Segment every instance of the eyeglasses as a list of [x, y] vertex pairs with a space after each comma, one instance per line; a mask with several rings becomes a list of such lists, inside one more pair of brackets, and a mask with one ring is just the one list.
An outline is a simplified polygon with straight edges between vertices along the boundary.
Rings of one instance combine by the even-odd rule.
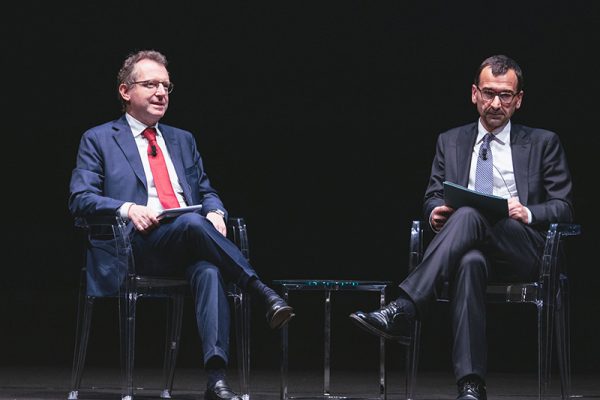
[[151, 90], [158, 91], [159, 85], [162, 85], [164, 90], [168, 93], [172, 92], [174, 88], [174, 84], [171, 82], [165, 82], [149, 80], [145, 80], [147, 81], [141, 81], [131, 82], [130, 85], [136, 84], [140, 85], [145, 88]]
[[509, 91], [505, 92], [497, 92], [493, 90], [489, 89], [482, 89], [477, 86], [476, 87], [481, 94], [483, 100], [487, 102], [495, 100], [496, 95], [500, 100], [503, 105], [509, 105], [513, 100], [517, 94]]

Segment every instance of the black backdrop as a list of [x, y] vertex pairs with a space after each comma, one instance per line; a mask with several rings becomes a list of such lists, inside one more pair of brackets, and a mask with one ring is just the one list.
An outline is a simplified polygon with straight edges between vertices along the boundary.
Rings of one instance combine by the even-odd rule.
[[[575, 185], [577, 219], [585, 233], [571, 244], [573, 366], [576, 371], [599, 371], [600, 350], [596, 338], [600, 302], [595, 291], [600, 274], [595, 252], [600, 243], [594, 222], [591, 184], [596, 178], [598, 77], [591, 57], [599, 47], [598, 13], [574, 2], [533, 2], [457, 5], [453, 2], [427, 2], [421, 6], [402, 2], [261, 2], [252, 6], [213, 1], [184, 6], [155, 1], [64, 5], [54, 3], [14, 2], [3, 23], [4, 63], [4, 142], [9, 150], [1, 160], [6, 167], [4, 197], [5, 244], [0, 300], [2, 365], [70, 365], [81, 250], [67, 210], [68, 184], [80, 135], [87, 128], [120, 116], [114, 81], [122, 60], [129, 52], [150, 47], [166, 53], [175, 90], [164, 121], [195, 133], [208, 173], [232, 215], [245, 216], [250, 230], [252, 261], [265, 280], [288, 278], [386, 279], [396, 283], [405, 276], [409, 222], [419, 215], [437, 134], [443, 130], [477, 119], [470, 99], [470, 83], [480, 61], [491, 54], [506, 53], [519, 61], [526, 75], [525, 100], [514, 121], [557, 131], [567, 151]], [[490, 369], [520, 368], [535, 370], [535, 310], [495, 309], [490, 327]], [[446, 321], [442, 306], [425, 325], [423, 368], [450, 370]], [[117, 365], [116, 326], [108, 305], [99, 308], [89, 354], [89, 363]], [[253, 363], [277, 368], [276, 334], [264, 328], [262, 312], [257, 308], [253, 320]], [[161, 335], [146, 333], [161, 326], [160, 313], [140, 311], [141, 342], [146, 350], [138, 355], [139, 363], [158, 363]], [[368, 337], [347, 325], [347, 313], [358, 307], [371, 308], [366, 299], [345, 298], [336, 311], [337, 342], [349, 346]], [[186, 319], [181, 365], [199, 366], [198, 345], [191, 317]], [[320, 350], [319, 340], [306, 325], [303, 340]], [[8, 207], [10, 192], [17, 192], [16, 205]], [[320, 316], [320, 307], [302, 311]], [[373, 357], [375, 351], [365, 351], [360, 357]]]

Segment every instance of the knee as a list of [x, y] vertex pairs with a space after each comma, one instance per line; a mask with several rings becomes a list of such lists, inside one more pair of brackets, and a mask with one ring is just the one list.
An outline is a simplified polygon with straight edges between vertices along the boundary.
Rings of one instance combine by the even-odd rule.
[[457, 220], [468, 221], [480, 221], [483, 217], [481, 213], [476, 209], [472, 207], [464, 206], [466, 207], [461, 207], [456, 210], [452, 215], [453, 219]]
[[210, 222], [203, 216], [197, 213], [184, 213], [178, 217], [174, 222], [175, 223], [184, 227], [189, 228], [201, 227]]
[[186, 213], [176, 218], [174, 222], [177, 226], [178, 230], [186, 235], [191, 235], [191, 237], [198, 236], [204, 236], [208, 229], [214, 228], [211, 222], [205, 217], [197, 213]]
[[514, 219], [510, 218], [503, 218], [495, 224], [493, 228], [494, 232], [500, 235], [500, 236], [504, 233], [513, 235], [524, 231], [524, 224]]
[[448, 221], [447, 225], [452, 226], [460, 232], [465, 232], [476, 233], [480, 236], [484, 234], [487, 221], [483, 215], [477, 210], [471, 207], [460, 207], [452, 214]]

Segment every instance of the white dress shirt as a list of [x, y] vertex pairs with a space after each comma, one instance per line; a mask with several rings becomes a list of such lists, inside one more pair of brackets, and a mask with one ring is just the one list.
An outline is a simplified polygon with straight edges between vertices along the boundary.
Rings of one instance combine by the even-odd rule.
[[[145, 173], [148, 191], [148, 201], [146, 205], [157, 212], [161, 212], [164, 208], [159, 200], [157, 190], [153, 178], [149, 162], [147, 150], [148, 148], [148, 142], [146, 138], [142, 136], [142, 131], [148, 127], [130, 115], [126, 113], [125, 115], [135, 140]], [[163, 154], [172, 186], [180, 206], [182, 207], [186, 205], [183, 195], [183, 190], [177, 178], [177, 175], [162, 134], [158, 128], [158, 126], [154, 126], [157, 133], [156, 137], [157, 143]], [[122, 218], [127, 218], [129, 207], [135, 203], [127, 202], [118, 210]]]
[[[515, 198], [519, 200], [516, 184], [512, 159], [512, 152], [510, 144], [510, 138], [511, 122], [509, 121], [503, 128], [490, 133], [494, 136], [490, 143], [490, 150], [492, 154], [493, 166], [493, 195], [505, 198]], [[474, 190], [477, 161], [479, 156], [479, 152], [484, 136], [488, 133], [479, 119], [478, 124], [478, 135], [472, 153], [472, 157], [469, 176], [468, 188]], [[528, 215], [528, 223], [532, 222], [532, 215], [529, 209], [525, 208]]]
[[[512, 153], [510, 145], [510, 132], [511, 124], [510, 120], [504, 127], [497, 131], [491, 133], [493, 138], [490, 142], [490, 150], [492, 154], [493, 164], [493, 195], [505, 198], [516, 197], [518, 200], [518, 195], [514, 175], [514, 170], [512, 160]], [[477, 161], [479, 156], [479, 152], [484, 136], [488, 133], [479, 120], [478, 125], [478, 135], [472, 153], [472, 157], [469, 176], [468, 188], [474, 190]]]

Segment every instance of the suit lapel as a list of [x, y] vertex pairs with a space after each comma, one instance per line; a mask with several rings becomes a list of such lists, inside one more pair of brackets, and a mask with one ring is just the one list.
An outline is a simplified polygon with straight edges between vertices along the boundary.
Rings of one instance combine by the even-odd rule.
[[525, 131], [518, 125], [512, 125], [510, 134], [511, 140], [511, 148], [515, 180], [520, 203], [527, 205], [528, 199], [528, 185], [529, 181], [528, 176], [528, 163], [531, 147], [531, 142], [529, 137]]
[[145, 173], [143, 167], [134, 137], [126, 120], [125, 115], [115, 122], [113, 129], [114, 131], [113, 136], [119, 147], [120, 147], [134, 172], [147, 190], [147, 185]]
[[473, 147], [477, 136], [477, 124], [473, 124], [466, 128], [457, 139], [456, 150], [456, 156], [457, 170], [459, 175], [457, 184], [467, 187], [469, 181], [470, 165]]
[[183, 163], [183, 155], [179, 139], [174, 133], [171, 127], [160, 124], [159, 127], [164, 139], [172, 162], [176, 171], [178, 180], [184, 192], [184, 196], [187, 204], [192, 204], [192, 199], [189, 185], [186, 179], [185, 169]]

